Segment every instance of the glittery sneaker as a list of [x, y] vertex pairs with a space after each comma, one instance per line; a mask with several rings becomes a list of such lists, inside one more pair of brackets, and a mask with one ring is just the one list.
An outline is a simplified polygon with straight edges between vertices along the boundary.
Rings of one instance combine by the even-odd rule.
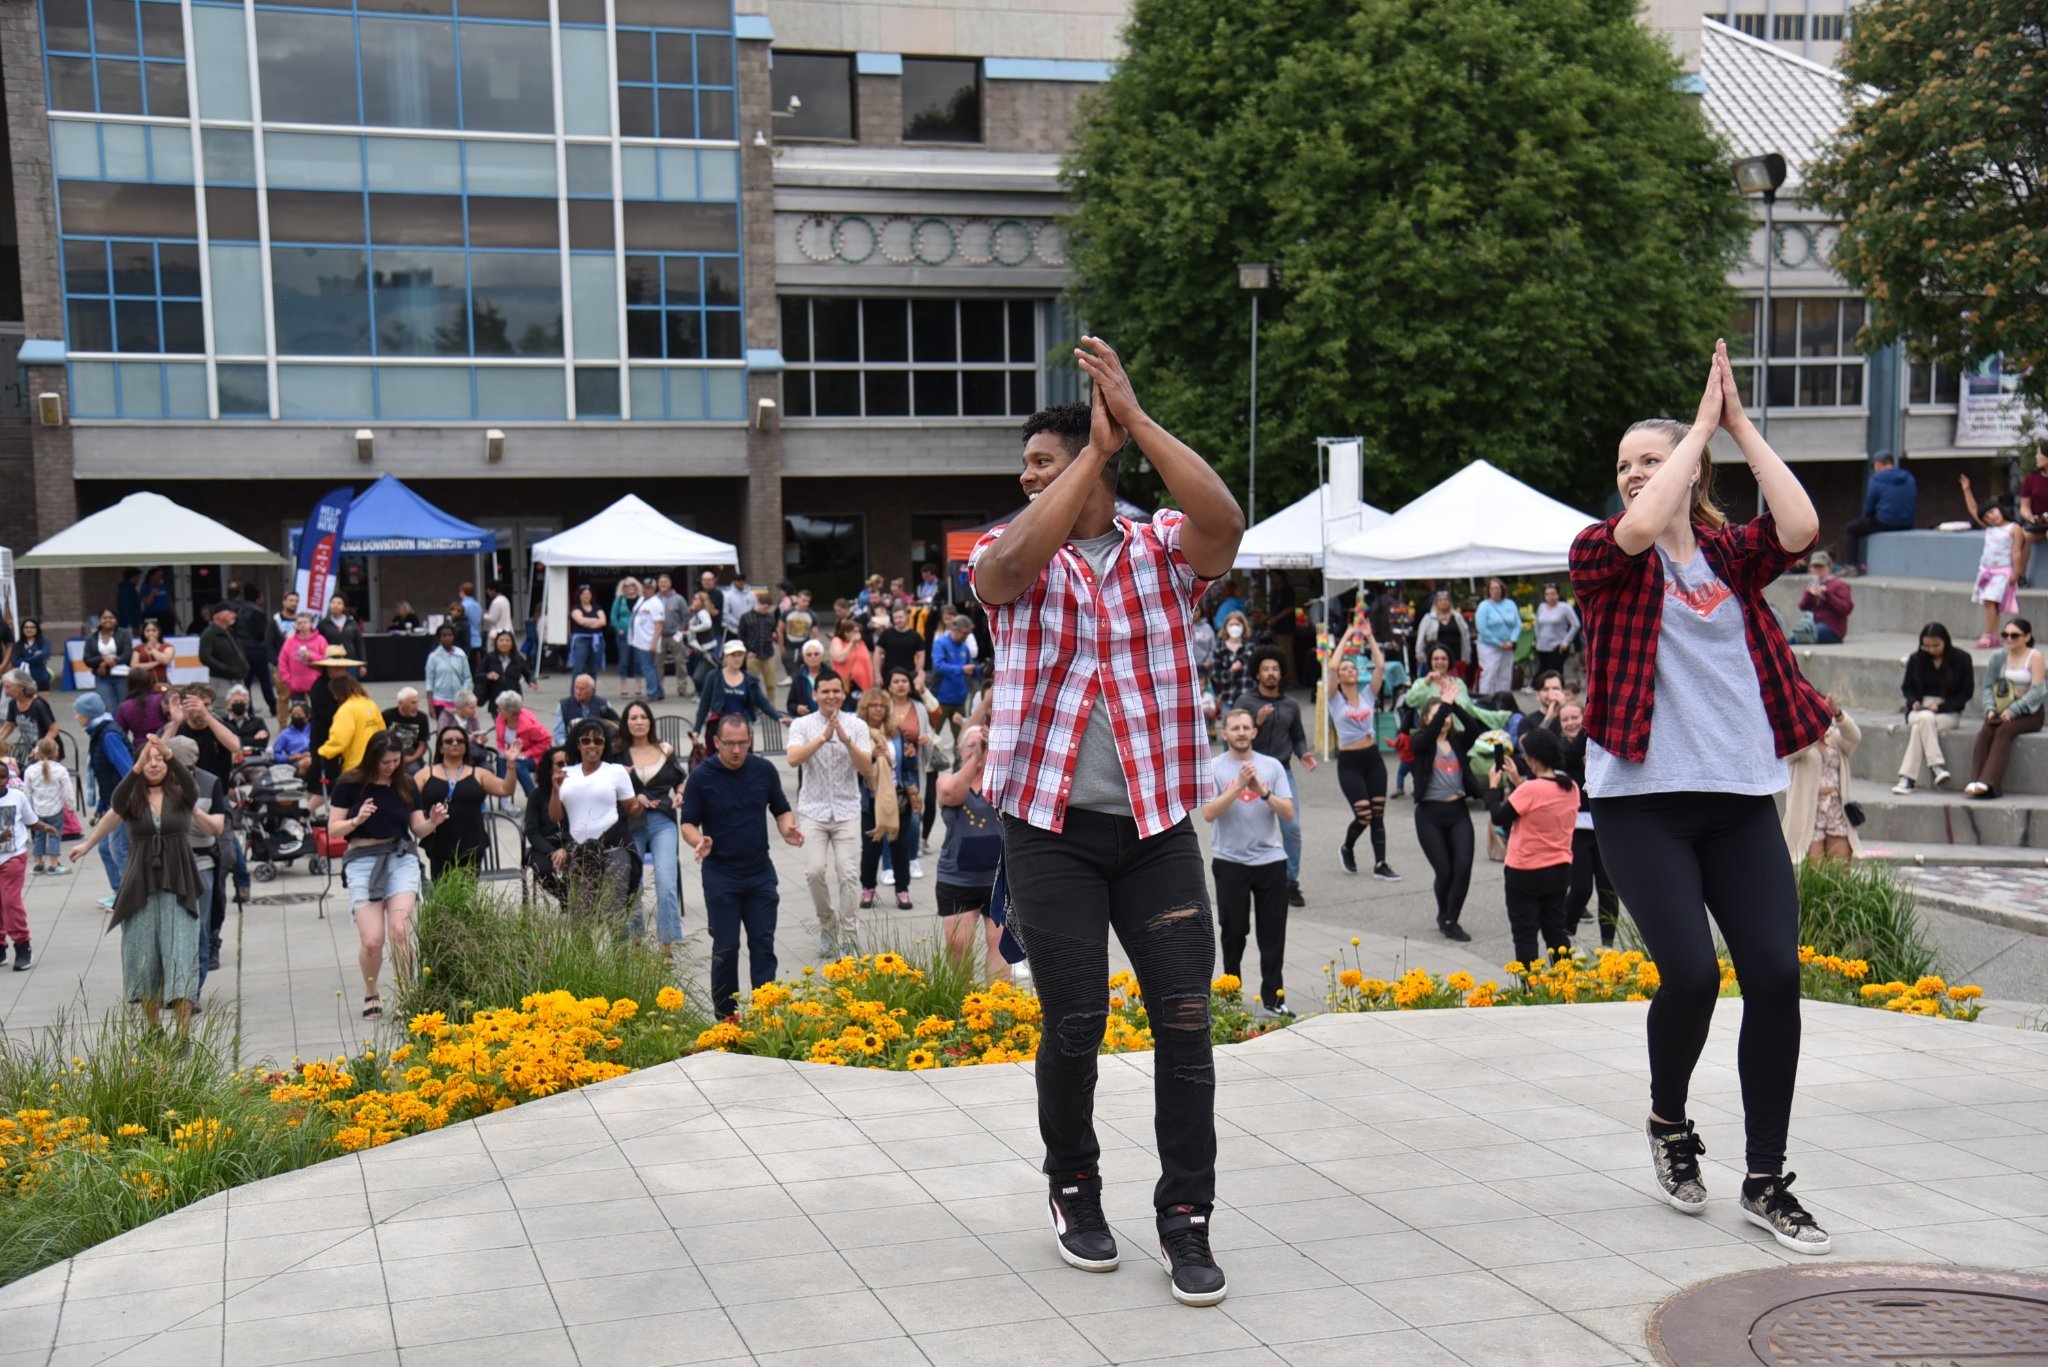
[[1780, 1245], [1795, 1252], [1811, 1255], [1822, 1255], [1831, 1252], [1831, 1239], [1789, 1189], [1797, 1174], [1787, 1173], [1780, 1177], [1745, 1179], [1739, 1203], [1745, 1216], [1752, 1223], [1771, 1232]]
[[1704, 1145], [1695, 1132], [1693, 1121], [1685, 1122], [1682, 1127], [1659, 1127], [1655, 1121], [1646, 1123], [1655, 1175], [1665, 1199], [1676, 1209], [1687, 1214], [1699, 1214], [1706, 1206], [1707, 1196], [1701, 1177], [1698, 1159], [1705, 1152]]

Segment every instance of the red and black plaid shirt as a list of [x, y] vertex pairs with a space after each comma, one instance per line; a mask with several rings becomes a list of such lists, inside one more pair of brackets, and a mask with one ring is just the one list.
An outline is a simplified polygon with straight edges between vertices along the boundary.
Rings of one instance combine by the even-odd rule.
[[[1605, 750], [1631, 763], [1645, 762], [1650, 738], [1658, 644], [1665, 596], [1662, 563], [1652, 547], [1632, 557], [1620, 548], [1613, 533], [1620, 514], [1586, 528], [1575, 539], [1570, 552], [1570, 574], [1584, 627], [1587, 671], [1586, 730]], [[1772, 514], [1766, 513], [1749, 522], [1714, 529], [1694, 526], [1701, 554], [1742, 605], [1746, 640], [1780, 758], [1817, 742], [1832, 720], [1826, 700], [1800, 673], [1778, 621], [1763, 599], [1763, 590], [1803, 556], [1780, 544]]]

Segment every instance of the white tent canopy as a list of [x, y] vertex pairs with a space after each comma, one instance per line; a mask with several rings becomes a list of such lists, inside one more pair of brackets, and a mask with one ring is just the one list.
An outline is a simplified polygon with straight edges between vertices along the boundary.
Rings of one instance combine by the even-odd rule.
[[1476, 460], [1435, 488], [1407, 504], [1385, 522], [1328, 547], [1324, 571], [1330, 578], [1359, 580], [1473, 577], [1538, 573], [1566, 568], [1571, 541], [1595, 519], [1534, 489], [1483, 460]]
[[736, 547], [693, 531], [668, 518], [638, 496], [628, 494], [586, 522], [533, 545], [532, 561], [547, 566], [639, 566], [738, 565]]
[[[568, 641], [569, 572], [572, 567], [738, 565], [737, 549], [731, 544], [694, 532], [668, 518], [638, 496], [628, 494], [586, 522], [537, 543], [532, 548], [532, 560], [545, 568], [541, 622], [543, 639], [552, 645]], [[599, 602], [609, 603], [608, 587]]]
[[270, 565], [287, 563], [285, 558], [212, 519], [154, 492], [138, 492], [56, 534], [15, 559], [18, 568], [207, 565]]
[[1324, 510], [1334, 506], [1333, 489], [1327, 483], [1247, 530], [1240, 544], [1234, 566], [1239, 569], [1321, 568], [1326, 546], [1387, 522], [1391, 515], [1369, 504], [1355, 503], [1350, 510], [1325, 516]]

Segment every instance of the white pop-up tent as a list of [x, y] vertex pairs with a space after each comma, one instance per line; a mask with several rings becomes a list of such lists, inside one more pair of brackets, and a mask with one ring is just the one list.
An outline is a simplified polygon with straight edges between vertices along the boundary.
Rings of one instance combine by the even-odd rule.
[[1239, 570], [1322, 568], [1325, 547], [1388, 521], [1392, 515], [1374, 506], [1355, 501], [1348, 510], [1338, 511], [1334, 488], [1327, 483], [1247, 530], [1241, 542], [1233, 566]]
[[17, 568], [210, 565], [273, 565], [287, 563], [285, 557], [211, 519], [154, 492], [138, 492], [52, 536], [14, 560]]
[[1329, 546], [1324, 567], [1329, 578], [1354, 580], [1452, 578], [1543, 573], [1565, 568], [1573, 538], [1596, 519], [1534, 489], [1483, 460], [1477, 460], [1397, 511], [1389, 520]]
[[553, 644], [566, 644], [570, 570], [577, 567], [654, 566], [668, 567], [738, 565], [737, 547], [693, 531], [665, 516], [637, 495], [628, 494], [594, 517], [532, 546], [533, 563], [545, 568], [542, 619], [543, 640]]

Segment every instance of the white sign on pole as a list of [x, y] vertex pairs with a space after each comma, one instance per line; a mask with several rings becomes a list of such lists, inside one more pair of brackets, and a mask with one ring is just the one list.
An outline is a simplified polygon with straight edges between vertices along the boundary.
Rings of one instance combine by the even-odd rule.
[[1974, 448], [1997, 448], [2020, 444], [2026, 437], [2028, 411], [2018, 395], [2019, 376], [2007, 374], [1967, 375], [1960, 377], [1955, 446]]

